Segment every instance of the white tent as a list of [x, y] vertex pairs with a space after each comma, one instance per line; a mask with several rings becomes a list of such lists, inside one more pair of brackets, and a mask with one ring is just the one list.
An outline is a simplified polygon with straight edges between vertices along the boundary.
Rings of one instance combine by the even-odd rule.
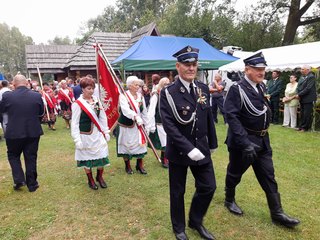
[[[320, 67], [320, 41], [316, 42], [308, 43], [271, 48], [262, 49], [252, 54], [253, 55], [258, 52], [262, 51], [265, 58], [268, 66], [266, 69], [268, 71], [276, 70], [285, 71], [290, 71], [305, 64], [309, 65], [316, 68]], [[244, 66], [243, 59], [247, 57], [243, 57], [231, 63], [221, 66], [218, 70], [231, 72], [234, 71], [244, 71]]]

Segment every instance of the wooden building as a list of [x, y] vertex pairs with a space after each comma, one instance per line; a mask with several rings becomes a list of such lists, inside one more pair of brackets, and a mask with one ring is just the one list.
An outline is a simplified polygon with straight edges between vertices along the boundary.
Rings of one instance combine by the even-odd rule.
[[73, 78], [74, 80], [86, 75], [90, 74], [96, 78], [96, 55], [94, 46], [96, 42], [102, 44], [102, 48], [109, 62], [113, 61], [143, 36], [160, 36], [160, 34], [155, 23], [151, 23], [131, 33], [114, 33], [94, 32], [81, 46], [67, 45], [26, 45], [26, 57], [27, 71], [32, 79], [38, 79], [37, 66], [42, 74], [46, 73], [54, 75], [54, 80], [59, 81], [68, 77]]

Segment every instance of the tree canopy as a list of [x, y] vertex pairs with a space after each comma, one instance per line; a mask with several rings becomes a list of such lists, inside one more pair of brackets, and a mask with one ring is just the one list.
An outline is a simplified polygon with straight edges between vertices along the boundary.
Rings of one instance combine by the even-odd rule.
[[[320, 40], [320, 0], [263, 0], [255, 2], [254, 6], [248, 7], [240, 12], [235, 10], [236, 0], [136, 0], [117, 0], [116, 6], [106, 6], [102, 14], [89, 20], [80, 30], [83, 38], [71, 40], [67, 37], [56, 37], [47, 44], [56, 45], [76, 43], [81, 45], [94, 31], [111, 32], [131, 32], [152, 22], [156, 23], [161, 34], [166, 34], [187, 37], [202, 37], [209, 43], [217, 48], [230, 45], [242, 47], [245, 51], [254, 51], [259, 49], [304, 42]], [[26, 72], [25, 53], [25, 44], [33, 44], [32, 38], [25, 36], [15, 27], [10, 28], [6, 23], [0, 25], [0, 69], [7, 77], [19, 71]]]
[[14, 27], [10, 28], [7, 24], [3, 23], [4, 24], [0, 24], [0, 71], [5, 75], [7, 79], [11, 79], [19, 70], [22, 73], [26, 73], [25, 45], [34, 43], [31, 37], [25, 36], [20, 32], [18, 28]]

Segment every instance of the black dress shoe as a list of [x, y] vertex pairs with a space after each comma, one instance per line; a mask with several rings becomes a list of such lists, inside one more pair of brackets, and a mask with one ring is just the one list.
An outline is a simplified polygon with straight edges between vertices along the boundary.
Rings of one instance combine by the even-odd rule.
[[175, 236], [177, 240], [188, 240], [188, 238], [185, 232], [178, 233], [174, 232]]
[[34, 186], [30, 187], [29, 188], [29, 192], [35, 192], [39, 187], [39, 185]]
[[225, 203], [224, 204], [227, 209], [232, 213], [236, 215], [243, 215], [243, 211], [241, 209], [236, 203], [235, 201], [229, 202], [230, 201], [225, 201]]
[[26, 185], [26, 183], [25, 182], [21, 182], [21, 183], [14, 184], [13, 188], [15, 189], [13, 190], [18, 190], [22, 187]]
[[211, 240], [215, 240], [215, 238], [203, 225], [195, 226], [190, 223], [189, 222], [189, 227], [194, 230], [196, 230], [203, 239]]

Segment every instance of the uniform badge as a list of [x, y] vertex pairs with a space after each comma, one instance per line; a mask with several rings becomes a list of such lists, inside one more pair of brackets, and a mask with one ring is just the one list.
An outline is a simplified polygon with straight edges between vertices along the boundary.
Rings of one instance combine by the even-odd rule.
[[186, 109], [189, 110], [190, 110], [190, 106], [186, 106]]
[[185, 92], [185, 88], [184, 87], [180, 87], [180, 92], [184, 93]]
[[188, 111], [184, 110], [182, 112], [183, 115], [187, 115], [188, 113]]
[[187, 52], [191, 52], [191, 50], [192, 50], [190, 46], [188, 46], [187, 51]]

